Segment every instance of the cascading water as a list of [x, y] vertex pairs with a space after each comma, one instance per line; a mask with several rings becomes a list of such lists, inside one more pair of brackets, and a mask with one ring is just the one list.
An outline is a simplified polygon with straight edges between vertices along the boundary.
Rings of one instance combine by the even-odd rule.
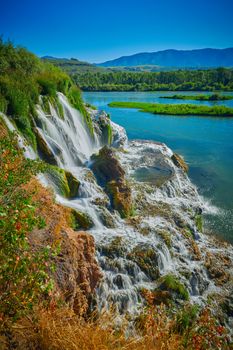
[[[136, 311], [141, 300], [140, 293], [142, 288], [152, 289], [156, 287], [160, 276], [171, 273], [179, 277], [193, 299], [200, 302], [208, 292], [208, 288], [213, 291], [214, 285], [208, 278], [201, 259], [195, 259], [190, 252], [190, 241], [187, 237], [191, 235], [199, 239], [198, 244], [202, 250], [200, 254], [205, 255], [205, 239], [198, 230], [195, 224], [195, 214], [205, 209], [204, 203], [198, 195], [197, 191], [183, 171], [175, 166], [171, 159], [172, 151], [163, 144], [148, 142], [134, 141], [129, 143], [124, 129], [111, 122], [113, 136], [112, 145], [119, 148], [117, 154], [121, 164], [124, 168], [133, 191], [133, 196], [138, 214], [131, 221], [121, 219], [118, 213], [112, 210], [109, 199], [103, 189], [98, 185], [92, 172], [89, 167], [91, 155], [97, 152], [103, 145], [103, 139], [98, 125], [98, 112], [93, 111], [94, 135], [90, 132], [83, 117], [76, 109], [72, 108], [64, 95], [59, 92], [57, 96], [64, 114], [61, 116], [56, 108], [50, 104], [50, 114], [44, 111], [42, 101], [37, 110], [37, 130], [39, 137], [43, 139], [58, 166], [71, 172], [80, 182], [78, 196], [70, 200], [57, 194], [56, 199], [60, 203], [85, 213], [92, 219], [94, 226], [88, 231], [94, 236], [97, 249], [97, 259], [103, 271], [104, 277], [97, 291], [97, 300], [100, 308], [107, 307], [113, 302], [120, 312], [128, 311], [132, 313]], [[33, 156], [32, 151], [28, 148], [25, 156]], [[42, 178], [43, 182], [47, 184], [46, 179]]]

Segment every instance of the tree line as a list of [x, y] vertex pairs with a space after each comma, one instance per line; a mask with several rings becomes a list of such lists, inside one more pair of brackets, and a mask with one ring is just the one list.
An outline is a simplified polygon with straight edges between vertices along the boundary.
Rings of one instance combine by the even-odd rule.
[[214, 90], [233, 91], [233, 69], [219, 68], [214, 69], [202, 70], [181, 70], [165, 72], [127, 72], [123, 71], [113, 72], [99, 72], [77, 73], [72, 76], [76, 84], [84, 91], [156, 91], [160, 90], [169, 91], [212, 91]]

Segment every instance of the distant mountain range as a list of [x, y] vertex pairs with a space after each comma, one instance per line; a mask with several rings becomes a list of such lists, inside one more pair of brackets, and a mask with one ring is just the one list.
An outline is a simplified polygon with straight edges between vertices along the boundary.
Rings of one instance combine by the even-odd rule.
[[96, 66], [109, 67], [129, 67], [138, 66], [153, 65], [162, 67], [193, 68], [233, 67], [233, 48], [220, 49], [216, 49], [206, 48], [207, 49], [185, 50], [173, 50], [173, 49], [155, 52], [147, 53], [138, 53], [133, 55], [127, 56], [123, 56], [119, 58], [101, 63]]

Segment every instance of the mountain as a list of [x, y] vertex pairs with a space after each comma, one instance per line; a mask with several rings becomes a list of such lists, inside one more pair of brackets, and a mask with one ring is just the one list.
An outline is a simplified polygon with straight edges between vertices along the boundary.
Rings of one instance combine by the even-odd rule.
[[96, 65], [104, 67], [120, 67], [118, 66], [127, 67], [149, 65], [155, 65], [165, 67], [191, 68], [218, 67], [233, 67], [233, 48], [220, 49], [216, 49], [206, 48], [207, 49], [185, 50], [175, 50], [173, 49], [155, 52], [147, 53], [138, 53], [133, 55], [127, 56], [123, 56], [119, 58], [101, 63]]

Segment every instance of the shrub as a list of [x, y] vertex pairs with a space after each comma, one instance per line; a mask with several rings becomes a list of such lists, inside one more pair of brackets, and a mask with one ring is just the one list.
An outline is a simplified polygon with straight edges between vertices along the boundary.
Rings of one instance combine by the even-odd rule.
[[36, 207], [27, 193], [24, 188], [25, 184], [29, 181], [32, 176], [44, 169], [43, 163], [37, 161], [25, 160], [22, 152], [17, 145], [17, 138], [12, 134], [4, 133], [4, 125], [0, 121], [0, 169], [1, 173], [0, 182], [0, 284], [0, 314], [15, 319], [28, 312], [37, 302], [43, 294], [48, 294], [52, 287], [52, 282], [49, 277], [46, 262], [51, 253], [50, 247], [45, 247], [37, 252], [32, 250], [28, 241], [28, 234], [34, 228], [43, 226], [43, 218], [38, 217], [35, 213]]

